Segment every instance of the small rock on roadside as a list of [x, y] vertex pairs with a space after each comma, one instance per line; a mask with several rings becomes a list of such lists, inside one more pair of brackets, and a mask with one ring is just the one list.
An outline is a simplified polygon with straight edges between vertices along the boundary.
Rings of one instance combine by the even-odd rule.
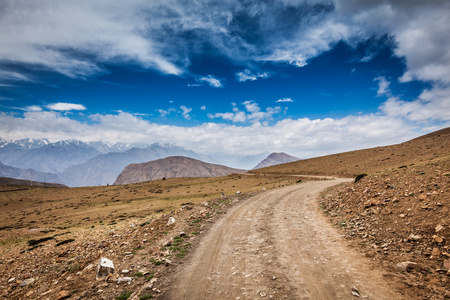
[[130, 277], [118, 277], [117, 282], [117, 284], [131, 282], [132, 280], [132, 278]]
[[351, 292], [352, 295], [356, 297], [360, 297], [360, 294], [358, 289], [354, 286], [353, 285]]
[[408, 261], [404, 261], [406, 262], [401, 262], [396, 265], [397, 268], [401, 271], [406, 271], [419, 268], [419, 265], [417, 263]]
[[169, 217], [167, 225], [170, 225], [175, 223], [176, 222], [175, 218], [171, 217]]
[[56, 297], [56, 300], [65, 299], [71, 297], [71, 293], [70, 292], [66, 290], [63, 290], [59, 292]]
[[31, 284], [36, 280], [33, 278], [29, 278], [27, 279], [26, 279], [20, 283], [20, 287], [21, 287], [27, 286]]

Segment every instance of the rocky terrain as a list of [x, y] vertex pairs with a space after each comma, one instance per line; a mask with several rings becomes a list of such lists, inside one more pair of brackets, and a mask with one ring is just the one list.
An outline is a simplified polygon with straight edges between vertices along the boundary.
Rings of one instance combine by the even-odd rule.
[[[177, 269], [190, 260], [190, 254], [216, 219], [227, 213], [227, 208], [245, 201], [249, 194], [309, 180], [298, 174], [322, 174], [357, 177], [355, 181], [325, 191], [317, 203], [323, 213], [348, 242], [348, 246], [362, 253], [395, 289], [407, 299], [450, 299], [450, 220], [449, 201], [450, 185], [450, 135], [447, 129], [402, 144], [344, 153], [254, 170], [248, 175], [236, 175], [218, 178], [180, 178], [117, 186], [81, 188], [47, 188], [33, 187], [26, 190], [4, 190], [0, 195], [0, 297], [11, 299], [134, 299], [164, 298]], [[258, 234], [264, 234], [265, 227], [272, 228], [272, 237], [281, 239], [284, 235], [277, 232], [277, 223], [294, 222], [297, 215], [285, 198], [290, 197], [295, 201], [295, 195], [287, 190], [287, 195], [279, 199], [286, 202], [276, 213], [289, 214], [289, 218], [276, 219], [267, 208], [267, 213], [259, 212], [267, 223], [254, 225]], [[96, 279], [100, 257], [110, 258], [114, 264], [114, 274]], [[343, 291], [352, 297], [364, 296], [364, 285]], [[320, 258], [322, 250], [310, 248], [317, 253], [317, 263], [326, 269], [328, 257]], [[301, 231], [301, 224], [312, 225], [310, 215], [291, 225]], [[285, 258], [275, 255], [265, 256], [255, 248], [250, 254], [272, 260]], [[324, 241], [327, 249], [333, 249], [337, 238]], [[261, 288], [255, 296], [259, 298], [270, 297]], [[280, 275], [270, 284], [279, 285], [278, 279], [290, 279]], [[266, 243], [261, 239], [265, 248], [278, 245]], [[316, 239], [314, 232], [303, 238]], [[303, 209], [307, 214], [313, 210]]]
[[234, 173], [244, 173], [246, 170], [235, 169], [220, 165], [207, 163], [191, 158], [179, 156], [172, 156], [166, 158], [139, 164], [130, 164], [121, 172], [114, 183], [114, 185], [134, 183], [147, 181], [166, 178], [187, 177], [214, 177], [225, 176]]
[[256, 169], [277, 165], [292, 162], [300, 160], [301, 159], [282, 152], [278, 153], [274, 152], [275, 153], [272, 153], [266, 158], [253, 168]]
[[415, 164], [411, 164], [388, 170], [371, 174], [354, 183], [343, 186], [324, 196], [320, 204], [332, 222], [344, 232], [345, 236], [356, 244], [366, 256], [378, 261], [382, 267], [390, 271], [391, 278], [402, 284], [404, 290], [410, 291], [412, 299], [446, 299], [450, 297], [450, 156]]
[[[170, 179], [152, 182], [121, 186], [47, 189], [36, 187], [27, 191], [6, 191], [0, 194], [1, 215], [0, 232], [0, 298], [17, 299], [139, 299], [159, 298], [164, 290], [164, 284], [172, 275], [175, 266], [182, 263], [214, 221], [225, 213], [228, 208], [263, 190], [296, 183], [299, 178], [271, 176], [228, 176], [219, 178]], [[113, 260], [114, 274], [97, 277], [97, 268], [101, 257]], [[10, 202], [11, 195], [19, 196]], [[147, 194], [147, 199], [139, 198]]]

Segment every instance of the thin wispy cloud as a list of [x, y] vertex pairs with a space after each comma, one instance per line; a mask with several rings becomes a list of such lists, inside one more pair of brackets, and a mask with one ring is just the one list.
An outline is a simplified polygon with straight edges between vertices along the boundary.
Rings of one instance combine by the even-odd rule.
[[288, 103], [295, 102], [290, 98], [282, 98], [275, 101], [277, 103]]
[[236, 77], [239, 82], [251, 81], [255, 81], [259, 79], [265, 79], [270, 77], [270, 75], [268, 72], [258, 73], [253, 73], [251, 70], [247, 69], [246, 70], [236, 73]]

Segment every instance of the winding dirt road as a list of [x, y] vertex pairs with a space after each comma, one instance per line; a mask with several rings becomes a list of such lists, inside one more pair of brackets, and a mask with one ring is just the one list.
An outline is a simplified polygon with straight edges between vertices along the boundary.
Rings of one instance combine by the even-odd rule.
[[213, 299], [357, 299], [356, 292], [362, 299], [403, 299], [391, 290], [379, 271], [370, 268], [370, 261], [362, 255], [347, 247], [345, 241], [319, 210], [317, 198], [322, 190], [328, 187], [349, 180], [347, 179], [335, 179], [327, 181], [313, 181], [264, 192], [235, 206], [221, 219], [215, 223], [187, 262], [174, 278], [169, 292], [164, 299], [188, 299], [192, 300]]

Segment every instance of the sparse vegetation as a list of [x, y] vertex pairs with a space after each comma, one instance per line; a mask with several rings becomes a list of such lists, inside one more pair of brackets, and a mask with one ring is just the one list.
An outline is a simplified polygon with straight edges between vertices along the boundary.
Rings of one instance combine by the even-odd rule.
[[131, 290], [130, 292], [126, 292], [120, 295], [121, 296], [116, 296], [116, 299], [119, 300], [126, 300], [130, 297], [133, 292]]

